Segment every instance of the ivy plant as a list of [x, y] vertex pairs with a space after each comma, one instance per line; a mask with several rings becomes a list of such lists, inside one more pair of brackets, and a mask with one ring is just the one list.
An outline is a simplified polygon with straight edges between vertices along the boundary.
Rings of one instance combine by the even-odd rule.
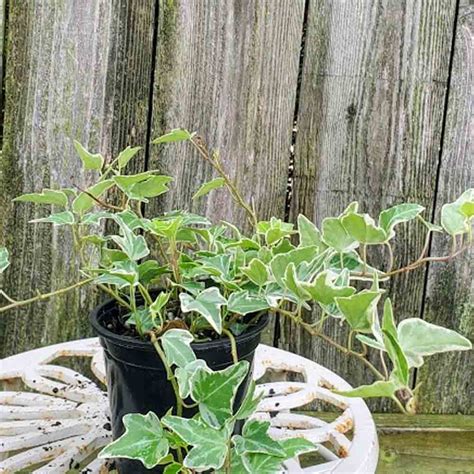
[[[128, 147], [109, 162], [100, 154], [91, 152], [76, 142], [75, 148], [85, 170], [95, 181], [87, 188], [46, 189], [16, 197], [15, 202], [51, 207], [51, 215], [32, 221], [38, 225], [68, 226], [80, 266], [82, 278], [68, 287], [20, 300], [0, 291], [6, 302], [0, 312], [64, 293], [92, 283], [115, 299], [126, 311], [121, 323], [128, 333], [151, 341], [167, 367], [177, 395], [176, 413], [159, 420], [153, 414], [128, 416], [126, 424], [128, 437], [140, 428], [141, 436], [155, 439], [142, 461], [147, 465], [168, 462], [170, 453], [186, 446], [187, 458], [168, 463], [169, 472], [194, 469], [196, 465], [217, 468], [239, 462], [247, 469], [256, 462], [263, 470], [278, 463], [293, 449], [281, 444], [263, 452], [247, 450], [253, 443], [245, 438], [265, 432], [261, 425], [248, 423], [240, 437], [233, 436], [231, 427], [237, 419], [230, 402], [246, 370], [244, 363], [238, 362], [234, 339], [267, 314], [278, 314], [350, 357], [356, 358], [369, 369], [367, 384], [341, 394], [351, 397], [390, 397], [403, 412], [415, 410], [417, 387], [411, 386], [410, 371], [421, 366], [427, 356], [448, 351], [472, 349], [471, 342], [453, 330], [434, 325], [413, 316], [398, 322], [386, 289], [391, 279], [428, 263], [449, 261], [471, 247], [474, 210], [474, 189], [469, 189], [441, 209], [440, 224], [431, 223], [424, 214], [425, 209], [417, 203], [398, 203], [374, 216], [368, 215], [353, 201], [340, 215], [323, 218], [320, 229], [303, 214], [293, 224], [276, 217], [261, 221], [225, 170], [218, 153], [209, 151], [200, 137], [183, 129], [176, 129], [154, 140], [155, 146], [173, 146], [172, 142], [187, 142], [216, 173], [212, 180], [197, 187], [193, 199], [199, 199], [220, 188], [226, 188], [234, 202], [244, 210], [248, 226], [225, 222], [213, 223], [207, 218], [182, 209], [152, 215], [143, 213], [144, 205], [168, 191], [173, 179], [154, 169], [135, 174], [129, 173], [130, 165], [140, 149]], [[190, 344], [225, 337], [231, 340], [235, 365], [224, 374], [210, 372], [204, 361], [196, 360]], [[417, 225], [425, 229], [426, 239], [421, 255], [403, 267], [394, 268], [394, 243], [401, 225]], [[439, 256], [427, 255], [434, 233], [451, 241], [451, 253]], [[325, 331], [328, 321], [348, 327], [348, 340], [334, 340]], [[199, 416], [187, 421], [182, 419], [182, 408], [188, 395], [199, 405]], [[230, 380], [218, 397], [210, 396], [209, 387], [225, 378]], [[9, 263], [8, 250], [0, 247], [0, 272], [6, 271]], [[214, 439], [212, 451], [194, 435], [202, 432], [210, 433], [208, 439]], [[380, 265], [375, 263], [378, 246], [387, 257]], [[379, 354], [380, 364], [373, 364], [373, 353]], [[119, 442], [109, 449], [121, 450]], [[273, 461], [259, 456], [274, 456]], [[211, 457], [203, 461], [203, 452]]]

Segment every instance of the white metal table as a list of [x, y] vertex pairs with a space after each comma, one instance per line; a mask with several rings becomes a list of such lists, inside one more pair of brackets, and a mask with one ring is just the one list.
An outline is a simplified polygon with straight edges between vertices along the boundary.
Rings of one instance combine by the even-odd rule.
[[[98, 384], [78, 372], [53, 363], [60, 357], [91, 356], [91, 368], [98, 380], [105, 384], [105, 369], [102, 349], [97, 338], [89, 338], [45, 347], [16, 355], [0, 361], [0, 379], [7, 389], [0, 392], [0, 473], [14, 473], [22, 470], [39, 474], [53, 473], [58, 474], [72, 470], [86, 474], [107, 472], [107, 463], [94, 457], [97, 451], [111, 440], [111, 435], [106, 394]], [[271, 422], [270, 434], [275, 438], [304, 437], [317, 445], [317, 455], [309, 466], [302, 467], [301, 461], [295, 458], [285, 463], [286, 472], [292, 473], [375, 473], [378, 456], [378, 444], [375, 426], [364, 400], [345, 398], [332, 393], [331, 389], [345, 390], [351, 388], [346, 382], [328, 369], [300, 356], [261, 344], [256, 353], [253, 375], [255, 380], [260, 380], [266, 372], [300, 375], [293, 377], [302, 381], [281, 381], [262, 383], [258, 386], [265, 394], [254, 417]], [[332, 423], [299, 413], [298, 409], [316, 400], [328, 403], [338, 410]], [[22, 391], [8, 389], [14, 380], [24, 383]]]

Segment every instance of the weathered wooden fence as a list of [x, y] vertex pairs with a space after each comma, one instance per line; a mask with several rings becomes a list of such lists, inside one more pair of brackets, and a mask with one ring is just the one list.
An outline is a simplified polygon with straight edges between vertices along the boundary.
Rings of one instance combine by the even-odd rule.
[[[252, 198], [261, 217], [276, 215], [295, 221], [300, 211], [320, 223], [324, 216], [340, 212], [349, 201], [357, 199], [372, 214], [393, 203], [411, 200], [425, 204], [429, 217], [439, 217], [440, 205], [473, 183], [474, 9], [467, 0], [228, 0], [43, 0], [3, 2], [2, 15], [5, 75], [4, 79], [3, 146], [0, 164], [0, 238], [11, 250], [13, 262], [2, 283], [11, 294], [21, 296], [62, 286], [74, 278], [74, 264], [62, 230], [27, 223], [43, 211], [10, 201], [18, 194], [47, 187], [83, 185], [85, 180], [72, 148], [72, 138], [109, 156], [129, 144], [146, 145], [139, 161], [140, 170], [158, 168], [177, 177], [176, 188], [147, 212], [183, 206], [237, 223], [243, 215], [220, 190], [198, 205], [189, 199], [198, 182], [211, 176], [211, 170], [186, 147], [149, 148], [150, 138], [177, 126], [198, 130], [212, 146], [220, 149], [224, 162], [248, 198]], [[474, 334], [472, 253], [446, 265], [435, 265], [395, 279], [392, 289], [397, 313], [403, 317], [417, 316], [456, 329], [473, 340]], [[87, 291], [15, 311], [0, 319], [0, 356], [49, 343], [89, 335], [87, 312], [99, 296]], [[423, 412], [473, 413], [474, 357], [468, 353], [433, 357], [415, 376], [422, 384], [419, 407]], [[275, 343], [298, 352], [332, 368], [353, 383], [362, 381], [362, 368], [289, 326], [276, 328]], [[410, 228], [397, 250], [405, 262], [420, 253], [424, 238], [422, 228]], [[430, 248], [437, 253], [445, 252], [444, 243], [434, 240]], [[373, 407], [382, 411], [392, 407], [378, 401]], [[338, 338], [342, 331], [335, 325], [327, 328]], [[287, 192], [288, 177], [292, 183], [291, 193]]]

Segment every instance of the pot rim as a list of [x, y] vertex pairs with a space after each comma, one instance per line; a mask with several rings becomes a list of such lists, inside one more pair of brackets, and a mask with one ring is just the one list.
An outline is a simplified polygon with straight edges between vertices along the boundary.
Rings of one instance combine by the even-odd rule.
[[[101, 315], [107, 310], [119, 307], [117, 302], [113, 297], [96, 306], [89, 314], [89, 321], [95, 331], [100, 337], [110, 341], [117, 345], [137, 350], [154, 352], [155, 350], [152, 344], [148, 341], [144, 341], [130, 336], [120, 335], [113, 332], [104, 327], [99, 321]], [[269, 316], [268, 312], [260, 317], [256, 324], [243, 333], [235, 337], [236, 343], [241, 344], [254, 337], [257, 333], [262, 332], [269, 322]], [[195, 351], [206, 350], [230, 345], [230, 339], [226, 337], [210, 341], [202, 342], [193, 342], [191, 345]]]

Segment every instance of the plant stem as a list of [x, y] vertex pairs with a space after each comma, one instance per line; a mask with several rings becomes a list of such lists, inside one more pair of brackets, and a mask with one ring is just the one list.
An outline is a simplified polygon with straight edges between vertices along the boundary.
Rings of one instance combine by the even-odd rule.
[[192, 144], [199, 153], [217, 172], [223, 179], [235, 202], [243, 208], [247, 214], [250, 224], [256, 229], [258, 221], [257, 217], [252, 207], [245, 200], [234, 183], [226, 173], [220, 164], [218, 156], [215, 156], [214, 159], [211, 158], [204, 142], [200, 137], [196, 136], [190, 140]]
[[227, 335], [230, 341], [231, 345], [231, 351], [234, 364], [237, 364], [239, 360], [238, 355], [236, 343], [234, 335], [228, 330], [224, 328], [223, 328], [222, 332]]
[[385, 359], [384, 351], [379, 351], [379, 354], [385, 377], [388, 381], [389, 378], [389, 375]]
[[385, 379], [383, 374], [379, 371], [376, 368], [370, 361], [366, 359], [364, 355], [347, 348], [335, 341], [328, 336], [317, 330], [309, 324], [297, 319], [297, 316], [289, 311], [284, 310], [280, 308], [273, 308], [274, 311], [277, 311], [281, 314], [288, 317], [301, 326], [309, 333], [314, 336], [318, 337], [322, 339], [343, 353], [354, 357], [358, 359], [367, 366], [378, 379], [383, 380]]
[[389, 258], [388, 271], [391, 271], [393, 267], [394, 261], [394, 256], [392, 247], [390, 243], [388, 242], [387, 241], [386, 246], [388, 250]]
[[410, 414], [405, 408], [403, 405], [394, 394], [391, 398], [396, 404], [397, 406], [403, 414], [408, 415]]
[[14, 302], [6, 306], [0, 307], [0, 313], [7, 311], [14, 308], [24, 306], [32, 303], [36, 301], [45, 300], [51, 297], [57, 296], [63, 294], [80, 287], [91, 282], [94, 278], [87, 278], [89, 279], [82, 280], [74, 284], [64, 288], [47, 293], [37, 295], [28, 299]]

